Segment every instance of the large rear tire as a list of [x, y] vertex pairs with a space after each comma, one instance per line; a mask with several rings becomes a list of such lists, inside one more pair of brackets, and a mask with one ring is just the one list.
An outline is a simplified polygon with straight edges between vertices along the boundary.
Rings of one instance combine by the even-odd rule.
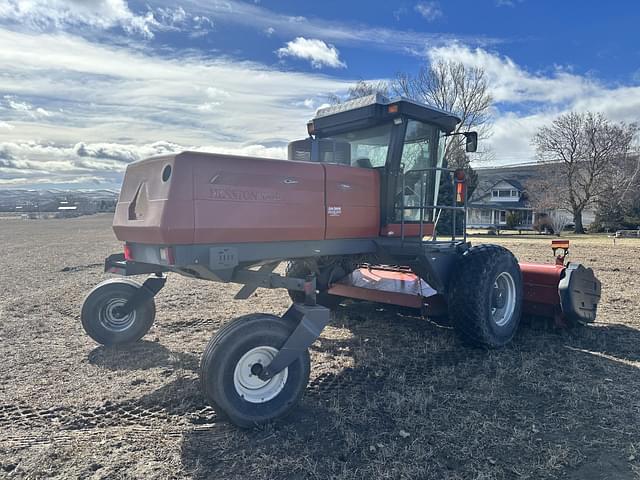
[[522, 308], [523, 290], [522, 277], [517, 260], [509, 250], [497, 245], [478, 245], [467, 250], [459, 260], [451, 280], [448, 295], [448, 306], [450, 319], [456, 331], [465, 341], [477, 345], [492, 348], [499, 348], [510, 342], [514, 336], [520, 322]]
[[95, 287], [87, 296], [82, 306], [81, 313], [81, 322], [85, 331], [92, 339], [101, 344], [107, 346], [133, 343], [141, 339], [149, 330], [153, 324], [156, 312], [153, 298], [139, 305], [131, 312], [125, 316], [119, 315], [117, 309], [125, 304], [142, 285], [130, 279], [115, 278], [104, 281]]
[[267, 314], [251, 314], [236, 318], [227, 324], [216, 333], [207, 346], [201, 360], [200, 375], [202, 390], [217, 412], [227, 416], [231, 422], [242, 428], [248, 428], [269, 422], [287, 415], [298, 403], [308, 383], [310, 371], [310, 360], [308, 351], [304, 351], [291, 364], [265, 383], [257, 377], [259, 370], [270, 363], [295, 328], [295, 323], [276, 316]]

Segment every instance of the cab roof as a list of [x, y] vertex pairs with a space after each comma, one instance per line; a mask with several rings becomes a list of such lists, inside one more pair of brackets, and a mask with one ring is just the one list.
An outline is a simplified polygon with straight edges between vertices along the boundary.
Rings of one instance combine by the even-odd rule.
[[309, 132], [321, 137], [327, 136], [347, 131], [371, 127], [400, 116], [404, 116], [416, 120], [435, 124], [446, 133], [452, 132], [460, 121], [459, 117], [438, 108], [403, 97], [398, 97], [390, 99], [380, 94], [374, 94], [328, 107], [319, 109], [314, 117], [309, 123]]

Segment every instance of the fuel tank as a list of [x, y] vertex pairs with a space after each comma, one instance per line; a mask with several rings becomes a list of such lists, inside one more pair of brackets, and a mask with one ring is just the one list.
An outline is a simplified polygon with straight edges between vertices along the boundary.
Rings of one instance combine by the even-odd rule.
[[379, 174], [376, 170], [316, 163], [248, 157], [186, 151], [177, 155], [158, 157], [132, 163], [127, 168], [113, 222], [114, 235], [121, 241], [158, 245], [205, 244], [293, 241], [375, 237], [379, 230]]

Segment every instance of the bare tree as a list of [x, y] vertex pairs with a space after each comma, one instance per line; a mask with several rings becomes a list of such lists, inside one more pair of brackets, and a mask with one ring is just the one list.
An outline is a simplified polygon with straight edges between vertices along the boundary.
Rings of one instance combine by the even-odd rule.
[[[387, 96], [398, 95], [434, 106], [457, 115], [462, 119], [453, 133], [472, 130], [478, 131], [481, 138], [486, 138], [490, 132], [490, 108], [493, 100], [489, 92], [488, 82], [484, 70], [477, 67], [470, 68], [459, 62], [441, 61], [428, 65], [423, 65], [415, 76], [400, 72], [392, 82], [361, 80], [348, 90], [347, 100], [350, 100], [377, 93]], [[445, 158], [448, 165], [457, 168], [469, 168], [469, 160], [464, 151], [463, 139], [459, 136], [449, 136], [445, 148]], [[333, 94], [329, 99], [330, 103], [340, 103], [341, 99]]]
[[[387, 96], [391, 95], [389, 82], [383, 80], [375, 81], [368, 81], [360, 79], [357, 83], [348, 89], [346, 101], [352, 100], [374, 94], [378, 93]], [[329, 103], [334, 104], [342, 103], [342, 98], [335, 94], [332, 94], [328, 96]]]
[[562, 232], [569, 222], [570, 218], [568, 214], [561, 210], [554, 210], [549, 213], [549, 216], [554, 233], [557, 237], [561, 236]]
[[[467, 67], [463, 63], [450, 61], [441, 61], [428, 65], [422, 66], [415, 76], [400, 73], [390, 87], [393, 92], [434, 106], [457, 115], [462, 119], [453, 133], [458, 133], [462, 131], [477, 130], [481, 138], [487, 138], [490, 128], [490, 109], [493, 99], [489, 92], [487, 77], [483, 69], [478, 67]], [[447, 143], [445, 153], [445, 158], [449, 159], [462, 149], [462, 143], [463, 139], [459, 136], [452, 136]]]
[[[617, 163], [628, 156], [637, 127], [635, 124], [613, 123], [599, 113], [582, 113], [570, 112], [555, 119], [550, 126], [543, 127], [537, 132], [532, 141], [540, 161], [546, 162], [548, 167], [542, 178], [540, 187], [555, 203], [555, 209], [571, 211], [574, 220], [576, 233], [584, 233], [582, 217], [584, 210], [595, 203], [607, 189]], [[529, 191], [535, 195], [534, 190]]]

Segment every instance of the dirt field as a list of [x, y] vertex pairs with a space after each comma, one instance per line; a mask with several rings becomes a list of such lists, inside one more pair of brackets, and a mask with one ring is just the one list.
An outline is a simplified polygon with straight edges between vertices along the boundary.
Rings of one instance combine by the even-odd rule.
[[[65, 220], [0, 220], [0, 430], [0, 477], [24, 478], [279, 478], [359, 479], [400, 478], [480, 479], [522, 478], [615, 479], [640, 478], [640, 241], [591, 238], [573, 239], [572, 259], [592, 266], [603, 283], [603, 298], [597, 324], [569, 332], [559, 332], [542, 323], [523, 325], [512, 346], [498, 352], [465, 348], [449, 329], [367, 303], [342, 306], [331, 324], [312, 348], [312, 377], [301, 406], [286, 420], [256, 431], [242, 431], [216, 420], [216, 414], [205, 402], [197, 387], [198, 358], [210, 336], [231, 317], [257, 311], [281, 313], [289, 306], [285, 292], [262, 290], [249, 302], [231, 300], [238, 287], [194, 281], [173, 275], [157, 299], [157, 322], [145, 339], [131, 348], [108, 349], [96, 345], [83, 332], [77, 316], [84, 295], [103, 278], [102, 259], [121, 248], [111, 233], [108, 215]], [[496, 240], [512, 249], [521, 260], [552, 261], [548, 238], [505, 237]]]

